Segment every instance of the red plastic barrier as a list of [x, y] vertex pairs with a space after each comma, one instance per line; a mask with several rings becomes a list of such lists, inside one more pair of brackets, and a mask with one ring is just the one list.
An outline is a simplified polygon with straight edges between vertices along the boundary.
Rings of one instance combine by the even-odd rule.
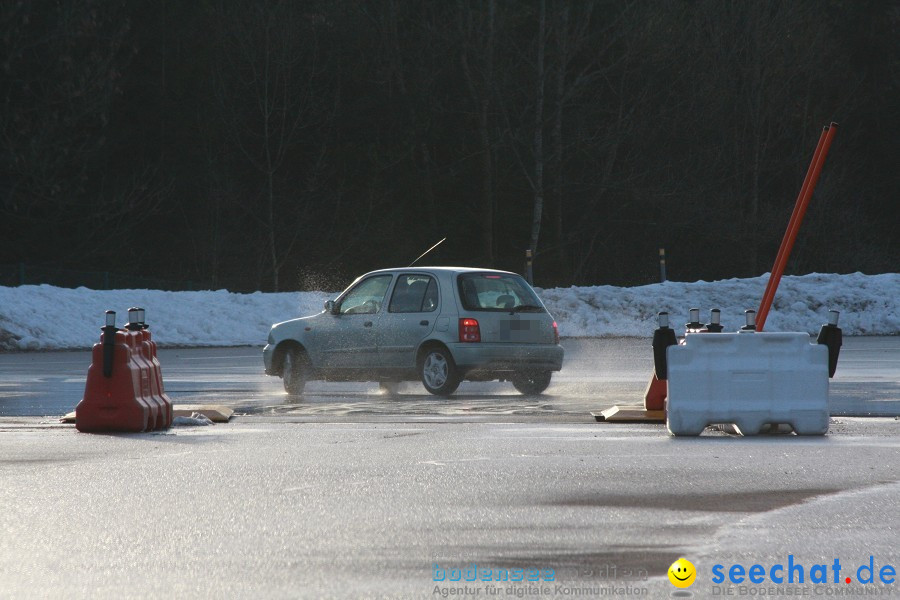
[[667, 397], [667, 381], [658, 379], [655, 373], [652, 375], [644, 394], [644, 406], [645, 410], [666, 410], [665, 401]]
[[140, 333], [142, 337], [141, 343], [143, 356], [150, 366], [151, 372], [151, 389], [154, 396], [158, 401], [160, 405], [160, 417], [158, 423], [158, 428], [165, 429], [171, 426], [173, 417], [173, 412], [172, 403], [164, 391], [163, 381], [160, 362], [157, 357], [156, 343], [152, 341], [152, 335], [148, 329], [143, 329]]
[[163, 401], [153, 390], [154, 384], [153, 365], [144, 357], [143, 338], [142, 331], [138, 330], [127, 331], [128, 344], [131, 351], [131, 360], [139, 371], [140, 375], [140, 394], [150, 408], [150, 418], [147, 430], [164, 429], [165, 409]]
[[[83, 432], [142, 432], [153, 428], [155, 421], [151, 421], [151, 414], [156, 414], [142, 394], [141, 381], [142, 375], [139, 363], [133, 360], [132, 344], [129, 343], [129, 332], [117, 331], [113, 333], [104, 332], [101, 336], [101, 342], [92, 347], [92, 362], [88, 371], [84, 397], [76, 407], [76, 428]], [[113, 335], [112, 369], [108, 377], [104, 376], [104, 345], [108, 335]]]
[[160, 393], [166, 404], [167, 408], [167, 427], [171, 426], [174, 418], [172, 401], [165, 392], [161, 368], [161, 364], [158, 359], [157, 352], [157, 346], [156, 342], [152, 340], [152, 336], [149, 331], [146, 331], [150, 345], [152, 361], [153, 361], [157, 368], [158, 383]]

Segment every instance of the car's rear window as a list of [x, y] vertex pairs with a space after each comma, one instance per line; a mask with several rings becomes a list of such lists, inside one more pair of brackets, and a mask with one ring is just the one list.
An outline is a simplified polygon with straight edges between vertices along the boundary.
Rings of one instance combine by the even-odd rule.
[[471, 311], [546, 312], [530, 285], [520, 276], [512, 274], [492, 273], [466, 273], [458, 276], [457, 281], [460, 297], [465, 309]]

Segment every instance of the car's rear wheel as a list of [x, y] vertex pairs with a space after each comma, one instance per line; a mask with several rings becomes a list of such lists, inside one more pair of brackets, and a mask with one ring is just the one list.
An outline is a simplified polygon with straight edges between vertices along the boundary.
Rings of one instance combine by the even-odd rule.
[[304, 353], [296, 348], [290, 348], [285, 351], [282, 366], [282, 376], [284, 388], [287, 393], [292, 396], [300, 396], [303, 392], [308, 375], [308, 364]]
[[527, 395], [535, 395], [540, 394], [547, 389], [550, 384], [552, 376], [552, 371], [537, 371], [518, 374], [512, 378], [513, 387], [521, 393]]
[[458, 388], [460, 380], [454, 360], [447, 349], [434, 347], [426, 350], [419, 368], [421, 380], [427, 391], [435, 395], [444, 396], [450, 395]]

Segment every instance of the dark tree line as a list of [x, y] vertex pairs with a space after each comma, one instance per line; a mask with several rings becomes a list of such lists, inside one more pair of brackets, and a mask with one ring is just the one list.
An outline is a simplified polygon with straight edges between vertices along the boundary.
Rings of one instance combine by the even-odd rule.
[[670, 277], [685, 280], [757, 275], [769, 270], [823, 124], [841, 123], [789, 268], [794, 271], [895, 271], [900, 259], [900, 151], [900, 3], [886, 0], [699, 1], [555, 0], [379, 0], [34, 1], [0, 2], [0, 262], [58, 265], [199, 281], [212, 288], [276, 290], [337, 287], [364, 270], [406, 264], [445, 235], [449, 239], [424, 262], [489, 266], [521, 271], [526, 249], [534, 250], [537, 285], [648, 283], [657, 279], [656, 249], [667, 248]]

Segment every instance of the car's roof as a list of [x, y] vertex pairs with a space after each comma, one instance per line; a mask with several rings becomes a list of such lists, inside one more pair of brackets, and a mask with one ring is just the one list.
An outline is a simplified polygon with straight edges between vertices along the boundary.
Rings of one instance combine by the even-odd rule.
[[486, 268], [461, 267], [453, 266], [422, 266], [420, 267], [400, 267], [380, 269], [366, 274], [381, 273], [394, 273], [401, 272], [405, 273], [412, 272], [429, 272], [440, 271], [454, 273], [466, 273], [475, 272], [482, 273], [486, 272], [507, 274], [512, 275], [519, 275], [508, 271]]

